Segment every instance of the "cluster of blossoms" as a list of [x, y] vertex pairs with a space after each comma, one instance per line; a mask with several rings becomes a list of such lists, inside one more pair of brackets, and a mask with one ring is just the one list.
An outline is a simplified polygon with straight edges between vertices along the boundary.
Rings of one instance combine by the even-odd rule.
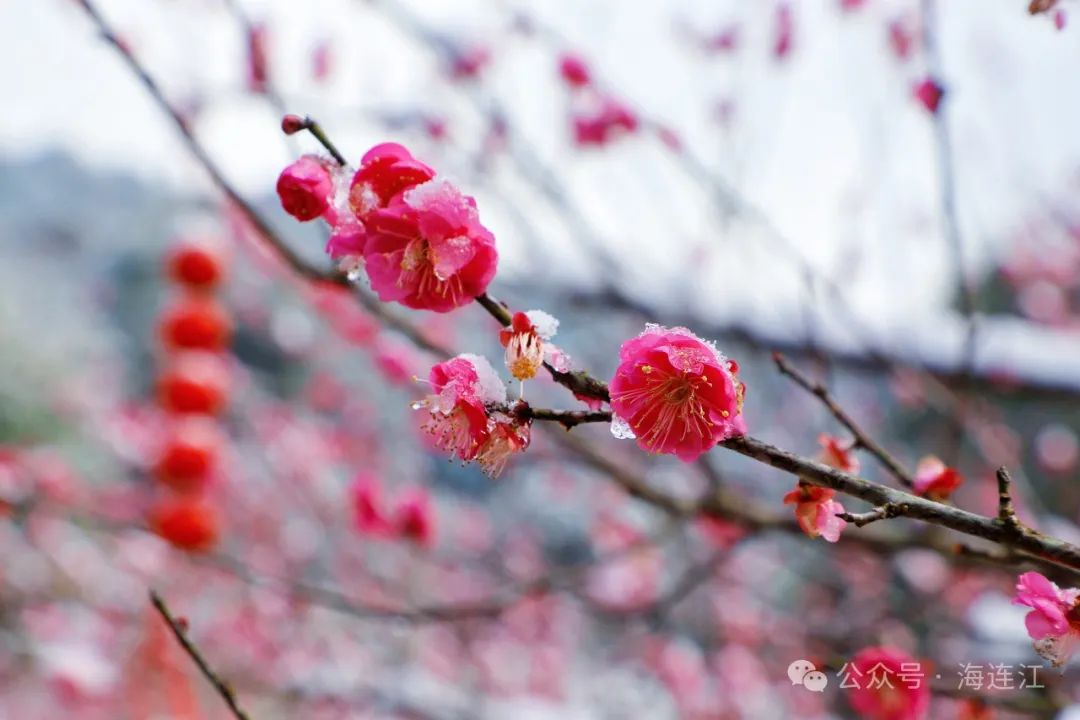
[[1044, 576], [1036, 572], [1027, 572], [1018, 577], [1014, 603], [1032, 608], [1025, 617], [1025, 626], [1038, 654], [1051, 662], [1054, 667], [1063, 667], [1080, 646], [1080, 589], [1072, 588], [1063, 590]]
[[[835, 499], [835, 491], [800, 481], [795, 488], [784, 496], [784, 504], [794, 504], [797, 522], [806, 535], [812, 538], [821, 537], [829, 542], [836, 542], [847, 523], [838, 515], [845, 512], [843, 505]], [[860, 464], [850, 444], [842, 443], [838, 438], [823, 433], [819, 438], [821, 449], [815, 459], [822, 464], [849, 474], [859, 473]]]
[[640, 123], [636, 114], [622, 102], [599, 90], [595, 85], [591, 74], [585, 61], [577, 55], [567, 54], [559, 60], [559, 72], [563, 81], [571, 91], [573, 137], [578, 146], [602, 146], [622, 136], [636, 132]]
[[[368, 151], [355, 174], [315, 156], [305, 156], [283, 170], [276, 188], [285, 210], [303, 222], [322, 217], [333, 227], [326, 251], [352, 274], [365, 268], [372, 286], [382, 301], [396, 301], [413, 308], [447, 312], [483, 293], [495, 272], [497, 257], [493, 236], [479, 223], [475, 202], [445, 181], [435, 179], [435, 172], [398, 144], [384, 143]], [[744, 386], [737, 378], [738, 366], [687, 329], [649, 326], [642, 335], [624, 344], [620, 351], [621, 363], [610, 385], [616, 432], [625, 437], [637, 437], [639, 445], [650, 452], [671, 453], [689, 462], [725, 439], [746, 432], [742, 414]], [[427, 426], [441, 448], [466, 461], [477, 460], [489, 474], [497, 475], [510, 455], [528, 446], [528, 424], [493, 408], [506, 407], [505, 386], [485, 380], [496, 375], [485, 359], [463, 356], [433, 368], [430, 380], [436, 392], [420, 404], [433, 414]], [[514, 314], [511, 326], [500, 334], [511, 375], [522, 382], [534, 378], [544, 361], [560, 372], [568, 369], [568, 359], [549, 341], [557, 325], [548, 315], [534, 312]], [[565, 81], [579, 93], [593, 88], [588, 70], [580, 59], [565, 57], [560, 68]], [[304, 124], [290, 116], [282, 124], [293, 133]]]
[[1033, 321], [1057, 328], [1074, 328], [1080, 325], [1080, 295], [1077, 291], [1080, 285], [1080, 222], [1059, 222], [1056, 218], [1049, 220], [1040, 213], [1025, 218], [1021, 228], [1010, 239], [1009, 257], [1002, 262], [1000, 274], [1012, 291], [1015, 307], [1022, 314]]
[[[304, 156], [285, 169], [278, 179], [277, 192], [285, 210], [302, 222], [322, 218], [333, 228], [325, 250], [352, 278], [365, 270], [373, 289], [382, 301], [396, 301], [411, 308], [447, 312], [461, 306], [485, 291], [496, 270], [497, 260], [494, 237], [480, 224], [475, 201], [444, 180], [401, 145], [386, 142], [367, 151], [355, 173], [317, 156]], [[428, 378], [434, 392], [415, 406], [431, 413], [424, 426], [439, 448], [466, 462], [475, 460], [490, 476], [498, 476], [510, 456], [527, 448], [530, 436], [529, 422], [516, 417], [507, 405], [506, 388], [489, 363], [479, 356], [463, 355], [433, 367]], [[559, 323], [541, 311], [514, 314], [512, 324], [500, 334], [511, 376], [522, 382], [534, 378], [545, 361], [558, 371], [568, 370], [570, 360], [550, 341]], [[302, 120], [289, 116], [282, 123], [288, 133], [304, 127]]]
[[354, 517], [357, 529], [364, 535], [382, 539], [403, 538], [421, 547], [429, 547], [435, 543], [435, 519], [430, 497], [424, 487], [411, 488], [398, 497], [392, 510], [388, 512], [383, 496], [381, 484], [378, 477], [367, 473], [361, 473], [353, 481], [352, 494]]
[[437, 447], [464, 462], [476, 461], [489, 476], [498, 477], [511, 456], [526, 449], [530, 441], [530, 423], [526, 420], [521, 420], [507, 408], [506, 387], [490, 363], [481, 356], [463, 354], [434, 366], [428, 375], [432, 393], [414, 405], [414, 409], [424, 409], [430, 413], [423, 427], [432, 436]]
[[742, 414], [745, 386], [737, 379], [738, 365], [721, 354], [712, 344], [701, 339], [685, 328], [668, 328], [649, 324], [643, 333], [623, 344], [620, 349], [620, 362], [609, 384], [613, 421], [612, 431], [618, 437], [636, 438], [638, 445], [648, 452], [672, 454], [687, 462], [693, 461], [722, 441], [747, 432]]
[[173, 249], [166, 261], [166, 273], [178, 291], [178, 296], [160, 318], [158, 328], [167, 357], [157, 379], [157, 402], [166, 415], [164, 429], [151, 458], [152, 472], [164, 492], [150, 511], [150, 523], [157, 533], [176, 546], [191, 551], [203, 551], [214, 545], [219, 535], [219, 524], [216, 511], [206, 498], [207, 487], [218, 472], [225, 442], [214, 418], [225, 409], [229, 379], [228, 366], [224, 356], [231, 338], [232, 322], [227, 312], [213, 297], [225, 274], [224, 257], [214, 244], [205, 240], [184, 240]]
[[61, 503], [70, 503], [76, 495], [78, 479], [72, 470], [59, 456], [48, 450], [22, 448], [12, 445], [0, 444], [0, 519], [7, 519], [17, 514], [19, 506], [38, 498]]
[[435, 178], [435, 171], [414, 158], [401, 144], [383, 143], [366, 152], [355, 172], [313, 155], [302, 157], [282, 171], [276, 187], [284, 209], [302, 222], [322, 217], [333, 228], [325, 251], [355, 278], [365, 269], [372, 288], [382, 301], [396, 301], [410, 308], [446, 312], [462, 306], [484, 292], [495, 273], [498, 256], [493, 235], [480, 223], [475, 201], [447, 181]]

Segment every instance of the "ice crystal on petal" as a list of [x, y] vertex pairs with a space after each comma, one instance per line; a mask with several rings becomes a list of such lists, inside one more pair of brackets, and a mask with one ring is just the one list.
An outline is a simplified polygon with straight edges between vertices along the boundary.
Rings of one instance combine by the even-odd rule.
[[525, 314], [542, 340], [549, 340], [554, 337], [557, 332], [560, 323], [558, 319], [543, 310], [529, 310]]
[[403, 198], [406, 204], [414, 210], [422, 211], [437, 208], [443, 211], [455, 210], [462, 213], [466, 221], [475, 222], [479, 218], [474, 203], [447, 180], [441, 179], [433, 179], [415, 186], [405, 192]]
[[331, 206], [338, 217], [346, 217], [351, 216], [351, 209], [349, 205], [349, 196], [353, 170], [347, 166], [334, 166], [331, 172], [334, 190], [331, 199]]
[[352, 282], [358, 282], [363, 276], [363, 269], [364, 267], [363, 258], [359, 256], [348, 256], [342, 259], [340, 266], [341, 270], [345, 272], [348, 280]]
[[466, 236], [459, 236], [446, 240], [437, 251], [432, 250], [434, 274], [439, 280], [445, 282], [462, 269], [475, 256], [476, 251], [470, 238]]
[[636, 435], [631, 428], [628, 423], [617, 415], [612, 415], [611, 432], [616, 439], [635, 439]]
[[489, 362], [485, 357], [472, 354], [462, 354], [457, 356], [470, 362], [476, 370], [477, 377], [476, 388], [476, 397], [485, 404], [502, 404], [506, 402], [506, 387], [502, 380]]
[[550, 343], [544, 343], [544, 361], [551, 365], [557, 372], [569, 372], [571, 368], [571, 357], [560, 348]]

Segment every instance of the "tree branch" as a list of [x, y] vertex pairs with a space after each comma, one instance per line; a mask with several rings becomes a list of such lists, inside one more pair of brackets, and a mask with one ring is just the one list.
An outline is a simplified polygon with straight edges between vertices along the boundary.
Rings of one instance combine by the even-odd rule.
[[1001, 525], [1014, 534], [1019, 535], [1024, 532], [1024, 528], [1016, 516], [1010, 492], [1011, 477], [1006, 467], [1000, 467], [996, 473], [998, 488], [998, 521]]
[[913, 479], [909, 472], [889, 453], [866, 433], [861, 428], [835, 401], [823, 384], [812, 381], [805, 375], [788, 363], [780, 353], [773, 353], [773, 359], [780, 373], [790, 378], [798, 385], [821, 401], [838, 422], [848, 430], [854, 438], [854, 448], [864, 448], [879, 461], [893, 477], [908, 488], [913, 487]]
[[567, 431], [580, 424], [593, 423], [610, 423], [612, 418], [611, 411], [573, 411], [567, 410], [561, 411], [555, 410], [534, 408], [522, 403], [511, 408], [510, 412], [520, 419], [560, 423]]
[[876, 506], [892, 503], [903, 508], [896, 516], [917, 519], [1000, 544], [1009, 544], [1035, 557], [1050, 561], [1076, 571], [1080, 571], [1080, 547], [1024, 527], [1019, 533], [999, 521], [948, 505], [880, 485], [795, 455], [751, 437], [734, 437], [720, 444], [724, 447], [795, 475], [807, 481], [866, 501]]
[[150, 590], [149, 594], [151, 602], [154, 607], [168, 625], [179, 644], [194, 662], [204, 677], [209, 681], [216, 691], [223, 699], [236, 720], [251, 720], [249, 716], [240, 708], [234, 692], [230, 685], [211, 669], [199, 650], [187, 637], [184, 625], [173, 616], [162, 598], [155, 591]]
[[[942, 104], [931, 112], [934, 134], [934, 150], [940, 188], [940, 209], [943, 232], [951, 255], [959, 289], [959, 306], [967, 327], [961, 352], [960, 389], [968, 389], [975, 362], [978, 325], [976, 314], [976, 295], [972, 280], [968, 276], [962, 236], [957, 208], [956, 176], [948, 114], [949, 99], [947, 94]], [[937, 32], [936, 0], [922, 0], [921, 7], [923, 47], [930, 75], [934, 82], [939, 82], [943, 76]], [[966, 393], [959, 393], [957, 399], [957, 405], [951, 425], [951, 465], [959, 454], [964, 434], [965, 416], [968, 411], [969, 400]]]

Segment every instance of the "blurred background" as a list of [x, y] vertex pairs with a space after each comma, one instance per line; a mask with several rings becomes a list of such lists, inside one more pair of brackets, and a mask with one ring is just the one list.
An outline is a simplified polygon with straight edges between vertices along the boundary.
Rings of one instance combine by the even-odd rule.
[[[934, 667], [933, 718], [1078, 717], [1077, 670], [1040, 670], [1035, 688], [962, 686], [963, 665], [1039, 665], [1011, 596], [1017, 570], [978, 563], [978, 548], [948, 552], [961, 538], [904, 520], [845, 531], [882, 541], [833, 545], [801, 536], [781, 500], [793, 479], [722, 451], [695, 465], [647, 456], [598, 425], [572, 435], [654, 484], [686, 498], [718, 485], [778, 520], [753, 529], [733, 518], [674, 519], [623, 493], [604, 470], [568, 450], [560, 433], [540, 433], [496, 482], [434, 450], [411, 409], [434, 358], [347, 291], [302, 279], [281, 263], [191, 150], [199, 150], [305, 261], [326, 268], [324, 231], [285, 216], [273, 191], [280, 169], [318, 144], [280, 131], [283, 113], [314, 116], [353, 165], [376, 142], [397, 141], [475, 198], [501, 253], [493, 294], [514, 308], [542, 308], [561, 320], [558, 342], [577, 366], [610, 378], [621, 342], [650, 322], [687, 325], [741, 364], [751, 434], [811, 456], [822, 432], [844, 435], [823, 406], [775, 371], [773, 350], [829, 385], [837, 400], [908, 466], [933, 453], [965, 475], [955, 503], [986, 515], [996, 511], [995, 467], [1011, 467], [1020, 514], [1046, 533], [1079, 541], [1080, 313], [1080, 4], [1067, 0], [1033, 16], [1023, 0], [578, 1], [420, 0], [101, 0], [90, 5], [183, 122], [180, 130], [78, 0], [7, 0], [0, 10], [0, 324], [0, 718], [229, 718], [227, 711], [146, 600], [149, 586], [160, 592], [255, 718], [857, 718], [834, 679], [821, 695], [791, 685], [785, 669], [802, 657], [834, 670], [866, 645], [894, 645]], [[473, 306], [442, 315], [386, 308], [440, 346], [501, 359], [495, 323]], [[413, 533], [388, 539], [364, 522], [364, 502], [383, 505]], [[546, 379], [528, 390], [538, 406], [584, 408]], [[889, 479], [866, 458], [866, 477]]]

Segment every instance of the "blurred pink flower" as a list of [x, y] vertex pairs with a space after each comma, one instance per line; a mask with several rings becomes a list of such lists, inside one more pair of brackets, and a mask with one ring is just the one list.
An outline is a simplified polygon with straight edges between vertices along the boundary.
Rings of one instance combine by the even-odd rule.
[[898, 649], [887, 647], [870, 647], [862, 650], [851, 661], [852, 673], [859, 678], [857, 686], [851, 689], [849, 696], [851, 706], [860, 716], [869, 720], [921, 720], [927, 716], [931, 694], [929, 685], [922, 675], [923, 670], [920, 662]]
[[930, 455], [921, 459], [917, 465], [914, 480], [914, 489], [916, 494], [939, 500], [947, 499], [963, 482], [964, 478], [956, 469], [946, 466], [938, 457]]
[[944, 89], [933, 77], [927, 77], [915, 85], [912, 90], [913, 97], [918, 101], [932, 114], [936, 114], [945, 93]]
[[860, 463], [852, 448], [851, 444], [842, 443], [838, 438], [824, 433], [819, 436], [818, 441], [822, 448], [816, 457], [817, 461], [825, 465], [849, 474], [858, 474], [860, 467]]
[[722, 54], [731, 53], [738, 49], [740, 38], [740, 30], [739, 26], [735, 24], [731, 24], [712, 34], [707, 36], [703, 40], [703, 48], [706, 52], [714, 54]]
[[906, 60], [910, 57], [915, 41], [915, 35], [910, 26], [907, 20], [900, 18], [892, 19], [888, 24], [888, 29], [889, 45], [894, 55], [897, 59], [902, 61]]
[[787, 58], [793, 48], [794, 40], [794, 28], [793, 15], [790, 5], [786, 2], [781, 2], [776, 6], [773, 52], [774, 57], [781, 61]]
[[386, 517], [383, 507], [381, 482], [378, 476], [368, 472], [361, 472], [354, 478], [350, 490], [351, 495], [354, 521], [357, 529], [361, 534], [383, 538], [393, 536], [394, 528]]
[[598, 109], [588, 113], [582, 112], [575, 115], [573, 119], [573, 133], [575, 142], [580, 146], [604, 145], [622, 135], [635, 132], [640, 124], [637, 116], [629, 107], [614, 99], [605, 97], [601, 99]]
[[248, 89], [255, 93], [263, 93], [267, 91], [268, 77], [268, 50], [269, 32], [266, 26], [262, 24], [251, 25], [247, 35], [248, 65]]
[[376, 339], [372, 358], [376, 367], [384, 378], [394, 384], [404, 386], [412, 381], [419, 362], [416, 351], [413, 346], [400, 341], [389, 339], [384, 334]]
[[332, 48], [330, 41], [324, 39], [317, 44], [312, 53], [312, 77], [317, 82], [322, 82], [329, 78], [331, 70], [333, 57]]
[[560, 75], [565, 83], [572, 88], [580, 88], [590, 85], [591, 81], [591, 75], [587, 64], [583, 58], [578, 55], [570, 53], [566, 53], [559, 59], [559, 69]]
[[450, 62], [450, 74], [452, 79], [461, 81], [476, 79], [491, 61], [491, 53], [485, 46], [473, 46], [453, 52]]
[[429, 495], [426, 488], [418, 487], [410, 490], [399, 500], [394, 519], [394, 527], [400, 536], [422, 547], [429, 547], [434, 544], [435, 534], [434, 513]]

